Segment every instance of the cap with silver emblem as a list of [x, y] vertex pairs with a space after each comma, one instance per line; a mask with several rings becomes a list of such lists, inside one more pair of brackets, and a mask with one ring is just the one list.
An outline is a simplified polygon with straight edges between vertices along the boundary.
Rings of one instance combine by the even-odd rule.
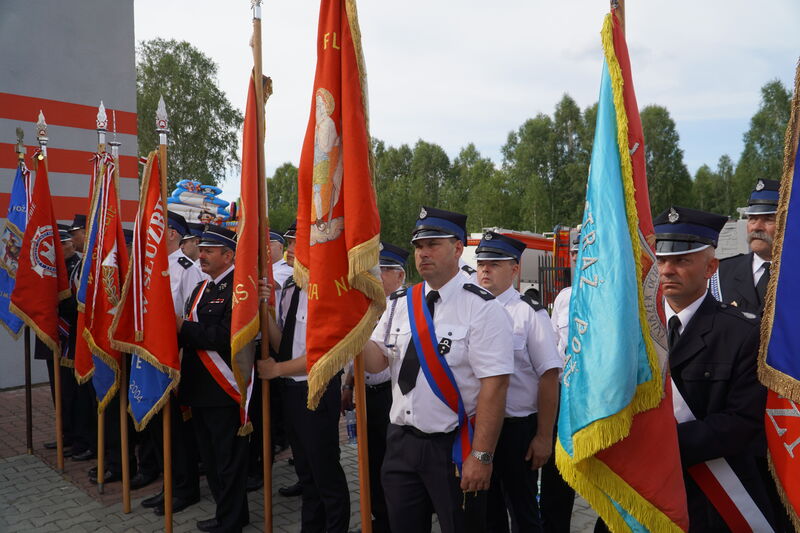
[[476, 249], [476, 258], [478, 261], [497, 260], [514, 260], [519, 261], [526, 247], [525, 243], [521, 241], [505, 235], [490, 231], [487, 231], [484, 235]]
[[425, 206], [421, 209], [412, 234], [412, 242], [423, 239], [440, 238], [456, 238], [466, 244], [466, 223], [467, 215]]
[[381, 243], [379, 261], [381, 268], [403, 269], [410, 253], [404, 249], [386, 242], [381, 240]]
[[697, 252], [711, 246], [716, 247], [720, 232], [727, 221], [727, 217], [707, 212], [677, 206], [673, 206], [661, 213], [653, 220], [656, 240], [656, 256], [676, 255]]
[[746, 215], [763, 215], [776, 213], [779, 199], [780, 182], [776, 180], [759, 179], [750, 195], [746, 211]]

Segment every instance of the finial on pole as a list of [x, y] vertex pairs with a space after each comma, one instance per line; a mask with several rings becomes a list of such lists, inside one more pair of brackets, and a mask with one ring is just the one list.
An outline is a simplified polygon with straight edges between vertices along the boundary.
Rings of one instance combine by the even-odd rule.
[[107, 129], [108, 123], [106, 111], [102, 99], [98, 109], [96, 120], [96, 128], [98, 135], [98, 145], [105, 145], [105, 137]]
[[159, 133], [160, 144], [166, 144], [166, 136], [169, 131], [168, 124], [168, 118], [163, 95], [160, 97], [156, 112], [156, 132]]
[[251, 0], [251, 7], [253, 10], [253, 18], [256, 19], [261, 19], [261, 8], [262, 0]]
[[40, 158], [46, 157], [46, 152], [48, 140], [47, 131], [47, 125], [42, 110], [40, 111], [36, 125], [37, 139], [41, 148], [42, 152]]
[[15, 147], [15, 150], [20, 160], [24, 159], [25, 152], [24, 139], [24, 132], [21, 127], [17, 127], [16, 130], [17, 143]]
[[112, 156], [116, 159], [119, 154], [119, 148], [121, 144], [117, 139], [116, 114], [115, 110], [112, 110], [112, 117], [113, 131], [114, 135], [113, 140], [108, 143], [111, 147], [112, 151]]

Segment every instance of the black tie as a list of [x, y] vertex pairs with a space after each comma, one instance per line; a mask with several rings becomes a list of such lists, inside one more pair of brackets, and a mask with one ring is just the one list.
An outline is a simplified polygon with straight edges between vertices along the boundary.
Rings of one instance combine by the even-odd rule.
[[668, 347], [670, 351], [672, 350], [678, 340], [680, 336], [679, 330], [681, 326], [681, 321], [677, 315], [673, 315], [669, 320], [668, 325]]
[[296, 317], [300, 292], [300, 287], [294, 287], [284, 325], [280, 344], [276, 360], [280, 362], [284, 361], [288, 361], [292, 359], [293, 340], [296, 322]]
[[756, 290], [759, 300], [759, 304], [762, 305], [764, 304], [766, 291], [768, 284], [770, 276], [770, 262], [764, 262], [763, 265], [764, 272], [756, 285]]
[[[409, 342], [405, 356], [402, 363], [398, 377], [398, 382], [401, 392], [405, 395], [415, 387], [417, 376], [419, 372], [420, 366], [418, 355], [412, 338]], [[439, 298], [439, 293], [436, 291], [430, 291], [426, 297], [426, 303], [432, 319], [434, 315], [434, 304]]]

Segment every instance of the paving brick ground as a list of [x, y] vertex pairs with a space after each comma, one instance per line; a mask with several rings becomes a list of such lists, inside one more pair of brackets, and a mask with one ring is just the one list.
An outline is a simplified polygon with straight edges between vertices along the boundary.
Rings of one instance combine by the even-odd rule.
[[[122, 512], [120, 483], [107, 484], [105, 494], [99, 495], [95, 486], [89, 484], [86, 471], [95, 462], [77, 462], [67, 459], [63, 476], [55, 471], [55, 452], [43, 449], [43, 442], [54, 438], [53, 413], [49, 390], [45, 385], [33, 389], [34, 455], [26, 455], [24, 391], [20, 389], [0, 391], [0, 532], [84, 532], [99, 533], [122, 532], [154, 532], [163, 530], [163, 519], [140, 506], [141, 500], [159, 490], [159, 482], [131, 493], [132, 512], [128, 514]], [[299, 498], [284, 498], [277, 493], [277, 487], [293, 484], [296, 478], [292, 467], [280, 455], [273, 471], [273, 524], [275, 533], [299, 532]], [[214, 504], [205, 482], [201, 481], [202, 502], [174, 516], [175, 533], [195, 531], [195, 521], [213, 517]], [[342, 442], [342, 463], [348, 478], [351, 494], [351, 529], [360, 525], [356, 448]], [[591, 532], [597, 516], [583, 500], [578, 500], [573, 511], [572, 532]], [[257, 491], [249, 494], [251, 523], [244, 531], [263, 531], [263, 492]]]

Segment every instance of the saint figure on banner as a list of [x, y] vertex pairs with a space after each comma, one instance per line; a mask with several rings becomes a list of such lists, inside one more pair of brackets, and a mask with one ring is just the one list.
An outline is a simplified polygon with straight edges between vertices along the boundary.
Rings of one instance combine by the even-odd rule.
[[310, 241], [311, 245], [332, 240], [339, 236], [343, 228], [343, 217], [333, 218], [333, 210], [339, 199], [343, 176], [342, 143], [332, 116], [335, 108], [334, 96], [326, 88], [318, 88], [315, 95], [315, 110], [316, 118], [314, 152], [312, 222]]

